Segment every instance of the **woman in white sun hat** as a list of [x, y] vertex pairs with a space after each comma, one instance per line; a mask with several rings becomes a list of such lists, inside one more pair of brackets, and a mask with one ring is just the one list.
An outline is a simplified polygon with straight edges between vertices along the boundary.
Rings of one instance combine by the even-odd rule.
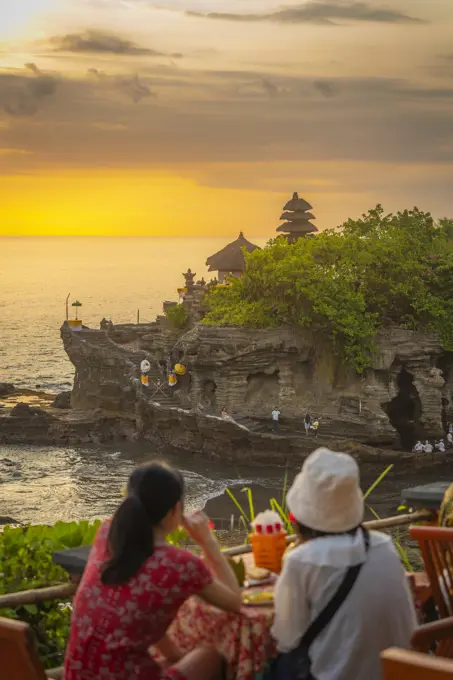
[[384, 534], [363, 529], [364, 502], [360, 487], [358, 466], [351, 456], [320, 447], [308, 457], [288, 493], [287, 502], [302, 543], [287, 555], [275, 592], [275, 618], [272, 631], [280, 653], [276, 666], [277, 680], [381, 680], [380, 652], [389, 647], [409, 648], [411, 636], [416, 625], [416, 617], [409, 587], [397, 553], [390, 538]]

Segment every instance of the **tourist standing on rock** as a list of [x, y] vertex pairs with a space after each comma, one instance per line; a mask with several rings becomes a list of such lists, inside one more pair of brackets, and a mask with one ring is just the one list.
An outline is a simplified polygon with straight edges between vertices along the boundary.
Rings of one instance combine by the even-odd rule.
[[315, 417], [312, 424], [312, 430], [313, 428], [315, 438], [319, 437], [318, 436], [319, 429], [320, 425], [319, 418]]
[[304, 420], [304, 426], [307, 437], [309, 435], [309, 431], [311, 427], [312, 423], [312, 420], [310, 415], [307, 411], [307, 413]]
[[432, 453], [433, 451], [433, 445], [427, 440], [426, 439], [423, 449], [425, 453]]
[[391, 646], [410, 650], [411, 636], [416, 626], [416, 616], [410, 589], [400, 559], [390, 537], [382, 533], [368, 532], [362, 524], [364, 516], [364, 501], [360, 487], [358, 466], [351, 456], [320, 447], [308, 457], [287, 495], [287, 505], [301, 541], [284, 559], [282, 572], [277, 581], [274, 598], [275, 615], [272, 633], [280, 653], [276, 663], [276, 680], [304, 677], [326, 680], [382, 680], [380, 653]]
[[421, 441], [422, 440], [418, 440], [414, 446], [412, 450], [412, 452], [417, 453], [422, 453], [424, 450], [424, 446]]
[[[104, 677], [113, 680], [218, 680], [224, 665], [223, 657], [215, 648], [204, 645], [183, 654], [166, 633], [182, 604], [193, 595], [224, 611], [239, 613], [242, 605], [241, 593], [236, 577], [209, 526], [207, 517], [201, 512], [183, 517], [184, 483], [180, 472], [160, 463], [154, 462], [136, 469], [129, 479], [126, 497], [110, 520], [101, 525], [90, 553], [88, 562], [74, 600], [69, 641], [65, 657], [64, 680], [91, 680]], [[194, 543], [199, 545], [204, 555], [204, 559], [167, 543], [165, 538], [182, 524]], [[168, 661], [161, 666], [149, 650], [153, 645]]]
[[274, 432], [278, 431], [279, 427], [279, 423], [280, 411], [277, 406], [275, 406], [273, 411], [272, 412], [272, 429]]

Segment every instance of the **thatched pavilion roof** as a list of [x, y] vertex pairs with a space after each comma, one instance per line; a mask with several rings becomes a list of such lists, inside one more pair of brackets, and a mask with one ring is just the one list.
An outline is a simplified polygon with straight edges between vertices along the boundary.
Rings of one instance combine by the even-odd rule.
[[238, 238], [213, 255], [207, 258], [206, 263], [210, 271], [219, 271], [230, 272], [244, 271], [245, 267], [244, 257], [241, 248], [245, 248], [249, 253], [260, 248], [246, 239], [241, 231]]

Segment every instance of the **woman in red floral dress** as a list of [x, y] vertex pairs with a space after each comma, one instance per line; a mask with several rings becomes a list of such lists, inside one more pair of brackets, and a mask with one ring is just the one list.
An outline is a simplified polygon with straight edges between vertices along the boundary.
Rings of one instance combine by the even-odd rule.
[[[225, 611], [240, 612], [241, 596], [235, 576], [223, 554], [203, 512], [182, 518], [184, 484], [179, 472], [162, 463], [151, 463], [135, 470], [130, 477], [127, 496], [111, 519], [100, 527], [74, 601], [70, 635], [65, 661], [64, 680], [214, 680], [221, 672], [223, 659], [214, 648], [200, 647], [183, 656], [165, 633], [184, 601], [194, 594]], [[204, 560], [187, 551], [168, 545], [165, 537], [182, 524], [204, 552]], [[149, 651], [152, 645], [168, 659], [168, 666], [160, 666]]]

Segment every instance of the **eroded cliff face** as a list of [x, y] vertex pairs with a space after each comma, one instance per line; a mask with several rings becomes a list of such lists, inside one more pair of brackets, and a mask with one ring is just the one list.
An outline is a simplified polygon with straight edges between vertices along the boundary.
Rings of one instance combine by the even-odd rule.
[[[61, 328], [64, 346], [76, 370], [72, 402], [74, 407], [82, 410], [99, 409], [109, 412], [136, 414], [138, 426], [146, 427], [148, 405], [151, 412], [154, 404], [180, 406], [187, 410], [201, 408], [206, 414], [218, 414], [223, 406], [236, 419], [269, 420], [272, 407], [279, 406], [283, 425], [291, 430], [300, 430], [306, 411], [321, 417], [322, 431], [334, 437], [345, 437], [372, 444], [391, 443], [401, 438], [403, 448], [408, 448], [416, 437], [440, 436], [446, 419], [453, 418], [453, 356], [445, 352], [435, 337], [398, 328], [382, 331], [378, 338], [378, 349], [371, 366], [362, 377], [346, 367], [332, 353], [330, 346], [307, 331], [294, 331], [290, 329], [261, 330], [198, 326], [179, 336], [160, 323], [144, 326], [112, 326], [99, 331], [85, 330], [75, 333], [66, 324]], [[170, 355], [187, 366], [189, 374], [180, 389], [171, 395], [166, 383], [164, 366]], [[140, 362], [146, 357], [151, 361], [150, 387], [144, 391], [138, 384]]]
[[416, 436], [440, 434], [442, 427], [442, 398], [445, 382], [442, 371], [436, 366], [444, 354], [440, 343], [433, 337], [397, 328], [381, 332], [377, 343], [378, 349], [370, 367], [362, 377], [346, 367], [333, 355], [330, 347], [308, 332], [283, 329], [266, 331], [214, 328], [198, 326], [181, 338], [179, 343], [189, 364], [195, 367], [191, 392], [192, 399], [210, 402], [217, 409], [225, 404], [229, 412], [267, 418], [273, 405], [279, 405], [283, 418], [299, 424], [306, 412], [322, 416], [322, 427], [335, 436], [347, 436], [370, 442], [394, 439], [397, 430], [407, 448]]

